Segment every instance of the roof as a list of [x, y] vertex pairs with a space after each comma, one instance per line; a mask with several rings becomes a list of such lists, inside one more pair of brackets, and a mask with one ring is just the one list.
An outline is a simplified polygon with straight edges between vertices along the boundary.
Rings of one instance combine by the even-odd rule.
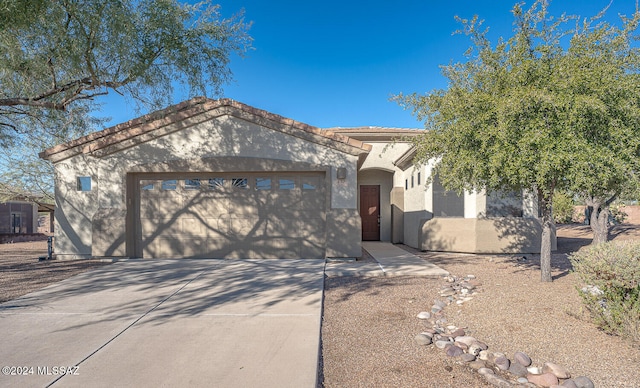
[[328, 131], [346, 136], [363, 141], [388, 141], [394, 139], [398, 140], [403, 138], [416, 136], [425, 132], [421, 129], [399, 128], [392, 128], [369, 126], [363, 127], [353, 127], [347, 128], [337, 127], [325, 129], [325, 131]]
[[354, 155], [359, 155], [370, 151], [372, 147], [359, 140], [328, 130], [324, 130], [226, 98], [215, 100], [202, 97], [197, 97], [169, 107], [79, 138], [47, 149], [39, 154], [40, 157], [55, 163], [80, 154], [90, 154], [97, 157], [103, 157], [121, 150], [218, 117], [228, 115], [291, 135]]

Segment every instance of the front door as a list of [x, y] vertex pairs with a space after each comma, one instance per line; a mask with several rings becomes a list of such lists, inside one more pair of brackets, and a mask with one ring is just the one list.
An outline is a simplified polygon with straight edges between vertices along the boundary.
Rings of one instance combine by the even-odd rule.
[[380, 241], [380, 185], [360, 185], [360, 211], [362, 222], [362, 241]]

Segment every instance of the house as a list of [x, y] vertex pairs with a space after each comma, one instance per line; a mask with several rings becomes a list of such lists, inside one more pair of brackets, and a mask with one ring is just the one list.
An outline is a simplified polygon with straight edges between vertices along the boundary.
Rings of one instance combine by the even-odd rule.
[[31, 234], [37, 232], [38, 222], [38, 204], [24, 199], [15, 199], [0, 204], [0, 234]]
[[468, 252], [525, 252], [538, 250], [541, 230], [533, 200], [471, 193], [460, 196], [444, 191], [437, 181], [425, 187], [433, 165], [413, 166], [413, 149], [407, 141], [391, 141], [419, 134], [419, 130], [370, 128], [346, 128], [320, 129], [227, 99], [195, 98], [168, 108], [45, 150], [40, 156], [54, 163], [56, 188], [56, 253], [59, 258], [106, 257], [169, 258], [194, 257], [261, 258], [290, 258], [360, 257], [362, 240], [401, 242], [420, 249]]

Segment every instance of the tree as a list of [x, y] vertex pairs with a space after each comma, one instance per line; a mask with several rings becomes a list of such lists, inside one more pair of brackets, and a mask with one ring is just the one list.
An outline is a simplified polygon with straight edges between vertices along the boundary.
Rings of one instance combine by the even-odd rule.
[[[135, 102], [139, 110], [159, 108], [171, 103], [175, 87], [181, 87], [190, 95], [220, 94], [222, 85], [229, 81], [231, 74], [228, 66], [231, 54], [243, 54], [250, 46], [251, 40], [247, 33], [249, 25], [244, 22], [241, 14], [228, 19], [220, 18], [218, 6], [205, 1], [192, 5], [179, 3], [175, 0], [16, 0], [0, 2], [0, 145], [6, 150], [9, 145], [24, 145], [27, 137], [33, 144], [34, 148], [56, 144], [96, 129], [95, 114], [97, 107], [94, 98], [114, 91]], [[31, 158], [40, 148], [28, 154]], [[5, 160], [12, 156], [5, 151]]]
[[[449, 81], [449, 89], [433, 91], [425, 95], [398, 95], [397, 100], [421, 119], [429, 131], [414, 140], [419, 161], [438, 160], [436, 170], [446, 188], [459, 190], [516, 191], [524, 190], [537, 194], [542, 218], [541, 281], [552, 281], [550, 267], [553, 193], [560, 189], [597, 195], [621, 189], [619, 175], [627, 167], [627, 180], [635, 180], [628, 171], [637, 171], [636, 162], [638, 155], [638, 51], [630, 45], [639, 19], [638, 11], [631, 19], [623, 18], [621, 29], [600, 21], [604, 14], [588, 19], [565, 15], [555, 18], [548, 14], [548, 1], [538, 0], [526, 11], [519, 4], [513, 7], [514, 23], [513, 36], [507, 40], [501, 39], [493, 47], [477, 17], [470, 20], [461, 20], [463, 32], [471, 38], [473, 45], [467, 52], [468, 61], [443, 66], [443, 73]], [[607, 73], [604, 81], [598, 78]], [[613, 86], [606, 83], [615, 80]]]

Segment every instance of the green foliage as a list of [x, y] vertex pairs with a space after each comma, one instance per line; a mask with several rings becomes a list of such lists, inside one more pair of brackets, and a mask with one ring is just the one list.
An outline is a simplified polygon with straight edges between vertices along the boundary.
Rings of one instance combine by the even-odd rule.
[[572, 199], [569, 195], [564, 192], [556, 191], [553, 196], [553, 217], [555, 222], [563, 224], [572, 222], [574, 214], [574, 204]]
[[[515, 191], [528, 190], [538, 195], [543, 219], [543, 235], [550, 239], [551, 209], [555, 190], [569, 190], [584, 197], [610, 198], [637, 184], [639, 178], [632, 172], [640, 170], [640, 103], [640, 51], [635, 42], [640, 13], [621, 20], [620, 27], [603, 21], [603, 13], [590, 19], [571, 16], [554, 17], [548, 14], [548, 0], [537, 0], [527, 11], [519, 4], [513, 7], [514, 27], [512, 36], [492, 44], [477, 16], [470, 20], [459, 19], [473, 46], [467, 51], [468, 61], [443, 66], [442, 70], [449, 82], [446, 90], [435, 90], [425, 95], [414, 94], [396, 96], [396, 100], [426, 122], [425, 134], [414, 139], [417, 161], [438, 160], [435, 170], [446, 188], [460, 190]], [[550, 240], [542, 239], [543, 278], [550, 281]]]
[[[10, 168], [18, 146], [30, 158], [46, 147], [95, 130], [95, 112], [99, 107], [94, 101], [95, 97], [114, 92], [122, 95], [140, 110], [151, 110], [171, 104], [176, 86], [187, 96], [220, 94], [222, 86], [230, 80], [231, 74], [228, 65], [232, 54], [242, 55], [250, 46], [251, 40], [247, 33], [249, 26], [243, 20], [241, 14], [228, 19], [220, 18], [218, 6], [207, 0], [193, 4], [181, 3], [176, 0], [126, 0], [114, 1], [92, 0], [0, 0], [0, 126], [0, 146], [6, 150], [0, 161]], [[23, 179], [6, 183], [12, 186], [21, 186]], [[4, 179], [14, 179], [5, 175]]]
[[612, 220], [614, 224], [619, 224], [623, 223], [627, 219], [628, 215], [624, 210], [625, 206], [624, 204], [616, 203], [615, 203], [610, 206], [610, 215]]
[[583, 284], [589, 287], [579, 288], [579, 293], [597, 325], [607, 332], [625, 336], [640, 342], [640, 242], [628, 242], [619, 243], [615, 242], [608, 242], [591, 246], [570, 256], [571, 261], [575, 272]]

